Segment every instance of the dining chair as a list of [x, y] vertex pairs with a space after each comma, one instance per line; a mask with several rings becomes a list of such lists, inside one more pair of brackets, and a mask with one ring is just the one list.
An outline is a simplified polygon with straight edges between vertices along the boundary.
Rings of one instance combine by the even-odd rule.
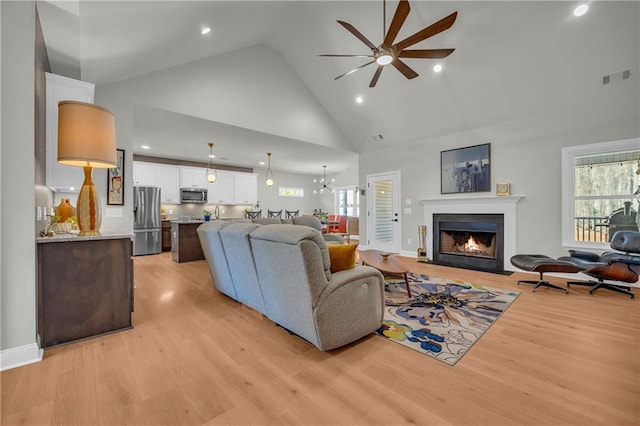
[[256, 210], [254, 211], [245, 211], [245, 218], [252, 219], [256, 219], [261, 217], [262, 210]]
[[268, 218], [270, 218], [281, 219], [282, 211], [282, 209], [281, 209], [277, 211], [268, 210]]
[[299, 216], [299, 209], [295, 211], [293, 211], [285, 210], [285, 215], [287, 219], [291, 219]]

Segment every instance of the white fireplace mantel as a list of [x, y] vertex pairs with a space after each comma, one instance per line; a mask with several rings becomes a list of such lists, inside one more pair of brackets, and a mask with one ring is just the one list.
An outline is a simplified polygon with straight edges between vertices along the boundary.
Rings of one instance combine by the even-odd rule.
[[517, 226], [517, 211], [516, 204], [524, 197], [519, 195], [513, 195], [511, 196], [459, 196], [432, 198], [420, 200], [424, 205], [425, 223], [428, 228], [426, 242], [427, 256], [433, 259], [433, 237], [432, 230], [434, 214], [504, 214], [504, 270], [516, 270], [510, 264], [509, 259], [516, 254]]

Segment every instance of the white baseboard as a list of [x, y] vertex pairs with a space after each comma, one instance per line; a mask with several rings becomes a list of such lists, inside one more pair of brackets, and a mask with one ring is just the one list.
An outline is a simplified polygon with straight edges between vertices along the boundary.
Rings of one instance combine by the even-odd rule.
[[24, 345], [7, 349], [0, 351], [0, 371], [2, 371], [42, 361], [43, 357], [43, 350], [35, 343]]

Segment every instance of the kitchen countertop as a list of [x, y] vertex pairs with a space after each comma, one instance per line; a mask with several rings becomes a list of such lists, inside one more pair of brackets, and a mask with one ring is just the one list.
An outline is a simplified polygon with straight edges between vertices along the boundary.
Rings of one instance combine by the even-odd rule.
[[[195, 223], [205, 223], [204, 219], [195, 219], [191, 218], [193, 219], [167, 219], [162, 221], [168, 221], [172, 223], [186, 224]], [[241, 217], [225, 217], [217, 219], [212, 219], [212, 221], [215, 220], [231, 220], [244, 219]]]
[[107, 230], [105, 231], [100, 231], [102, 235], [94, 236], [80, 236], [76, 233], [64, 233], [54, 234], [53, 236], [37, 237], [35, 242], [40, 243], [65, 242], [100, 240], [113, 239], [132, 238], [134, 237], [133, 233], [121, 230]]
[[187, 220], [183, 219], [177, 219], [173, 220], [170, 220], [171, 223], [184, 224], [200, 223], [204, 223], [204, 220], [191, 219]]

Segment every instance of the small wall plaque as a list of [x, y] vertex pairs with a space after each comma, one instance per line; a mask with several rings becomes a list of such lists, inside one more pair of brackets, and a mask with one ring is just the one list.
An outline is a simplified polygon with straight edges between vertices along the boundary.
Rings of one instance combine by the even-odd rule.
[[509, 196], [510, 194], [510, 183], [497, 183], [496, 186], [496, 195], [499, 196]]

